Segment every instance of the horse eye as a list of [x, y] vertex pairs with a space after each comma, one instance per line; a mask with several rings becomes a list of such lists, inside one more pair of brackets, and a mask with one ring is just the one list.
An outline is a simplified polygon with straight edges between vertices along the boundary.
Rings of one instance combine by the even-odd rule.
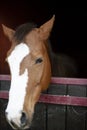
[[37, 58], [39, 59], [36, 59], [35, 63], [37, 64], [42, 62], [43, 61], [42, 58]]

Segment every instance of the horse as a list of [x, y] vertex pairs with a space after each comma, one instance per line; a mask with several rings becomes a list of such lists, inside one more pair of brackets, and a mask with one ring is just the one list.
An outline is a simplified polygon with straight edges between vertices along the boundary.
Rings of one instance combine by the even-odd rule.
[[34, 112], [35, 105], [37, 102], [40, 96], [40, 93], [48, 88], [51, 78], [51, 68], [50, 59], [48, 53], [48, 47], [47, 42], [49, 37], [54, 23], [55, 18], [54, 14], [53, 17], [45, 23], [39, 27], [32, 23], [32, 24], [29, 23], [21, 25], [16, 31], [4, 25], [2, 25], [4, 33], [8, 37], [12, 44], [11, 43], [11, 47], [7, 53], [6, 62], [7, 60], [10, 69], [11, 75], [11, 84], [9, 92], [9, 98], [6, 110], [5, 111], [6, 118], [8, 122], [12, 127], [14, 129], [26, 129], [30, 127], [32, 120]]
[[[11, 83], [9, 93], [9, 97], [7, 107], [5, 111], [6, 119], [13, 129], [25, 129], [30, 128], [32, 121], [34, 113], [34, 109], [36, 104], [37, 103], [39, 98], [42, 91], [47, 90], [50, 83], [51, 77], [52, 76], [66, 76], [67, 69], [64, 71], [66, 65], [67, 66], [73, 70], [72, 72], [76, 72], [71, 65], [69, 66], [68, 64], [72, 64], [72, 60], [71, 60], [66, 56], [60, 54], [59, 56], [55, 55], [52, 51], [49, 40], [54, 23], [55, 19], [55, 15], [53, 15], [53, 17], [49, 20], [40, 26], [38, 28], [37, 25], [32, 23], [26, 23], [21, 25], [15, 30], [12, 29], [2, 24], [3, 29], [4, 33], [9, 39], [11, 42], [11, 47], [7, 53], [7, 55], [6, 60], [9, 66], [11, 74]], [[59, 63], [63, 63], [61, 68], [59, 64], [59, 71], [57, 66]], [[72, 75], [71, 74], [71, 69], [70, 69], [70, 73], [67, 73], [67, 77]], [[63, 71], [65, 72], [61, 74], [61, 73], [58, 72], [62, 70]], [[57, 69], [54, 71], [53, 67]], [[66, 63], [66, 61], [70, 62]], [[63, 60], [66, 59], [68, 60]]]

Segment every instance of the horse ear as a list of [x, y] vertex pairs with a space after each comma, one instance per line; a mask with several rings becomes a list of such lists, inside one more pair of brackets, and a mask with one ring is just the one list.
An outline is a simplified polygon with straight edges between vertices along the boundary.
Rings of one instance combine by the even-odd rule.
[[40, 35], [41, 38], [46, 40], [46, 38], [47, 40], [49, 36], [53, 26], [55, 18], [55, 15], [53, 15], [53, 17], [48, 21], [42, 25], [41, 25], [39, 29]]
[[16, 32], [14, 30], [2, 24], [3, 31], [5, 35], [9, 38], [10, 42], [12, 40], [13, 34]]

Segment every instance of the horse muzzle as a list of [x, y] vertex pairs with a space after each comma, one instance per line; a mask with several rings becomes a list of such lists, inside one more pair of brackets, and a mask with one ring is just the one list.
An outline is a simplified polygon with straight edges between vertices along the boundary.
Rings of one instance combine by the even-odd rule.
[[7, 112], [6, 113], [5, 112], [6, 118], [8, 122], [13, 129], [17, 129], [22, 130], [29, 129], [31, 122], [28, 118], [25, 112], [23, 112], [21, 113], [21, 117], [19, 118], [17, 117], [13, 118], [9, 118], [9, 116]]

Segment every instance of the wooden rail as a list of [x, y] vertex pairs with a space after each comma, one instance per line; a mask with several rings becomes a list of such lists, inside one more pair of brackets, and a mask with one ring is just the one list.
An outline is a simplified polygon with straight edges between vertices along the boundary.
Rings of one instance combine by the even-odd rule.
[[[87, 97], [79, 97], [75, 96], [63, 95], [57, 95], [45, 94], [41, 94], [39, 101], [39, 102], [46, 103], [54, 104], [67, 105], [82, 106], [87, 107]], [[79, 85], [81, 86], [86, 85], [87, 87], [87, 79], [72, 78], [62, 78], [52, 77], [51, 80], [51, 84], [62, 84], [73, 85], [71, 84], [75, 85]], [[4, 99], [8, 99], [9, 96], [8, 91], [2, 90], [0, 92], [0, 98]], [[0, 75], [0, 80], [6, 81], [10, 81], [11, 77], [10, 79], [10, 75]]]

